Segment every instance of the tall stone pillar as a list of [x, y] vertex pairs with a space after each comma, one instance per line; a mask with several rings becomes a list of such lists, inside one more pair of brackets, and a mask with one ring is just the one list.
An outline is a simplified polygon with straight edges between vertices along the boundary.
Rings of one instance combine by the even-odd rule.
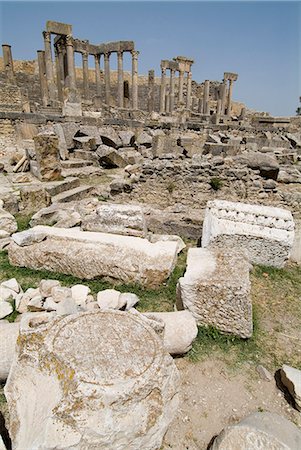
[[154, 70], [149, 70], [148, 75], [148, 110], [149, 112], [153, 112], [154, 110], [154, 78], [155, 78], [154, 74]]
[[221, 99], [219, 99], [218, 98], [217, 103], [216, 115], [219, 116], [221, 115]]
[[226, 101], [227, 83], [225, 79], [224, 78], [221, 88], [221, 114], [224, 115], [225, 113]]
[[45, 57], [46, 75], [48, 88], [48, 92], [50, 100], [52, 101], [56, 99], [56, 93], [54, 77], [53, 65], [51, 47], [51, 33], [44, 30], [43, 35], [44, 39]]
[[62, 89], [62, 91], [65, 85], [65, 74], [66, 76], [65, 69], [65, 65], [64, 48], [63, 46], [59, 41], [56, 45], [57, 50], [58, 54], [58, 60], [60, 72], [60, 77]]
[[132, 52], [132, 107], [134, 110], [138, 109], [138, 58], [139, 52], [134, 50]]
[[89, 97], [89, 77], [88, 58], [88, 52], [83, 52], [82, 55], [83, 74], [83, 95], [85, 100], [87, 100]]
[[118, 90], [117, 94], [118, 104], [119, 107], [123, 108], [124, 104], [124, 98], [123, 73], [123, 53], [124, 52], [120, 51], [118, 53], [117, 51], [118, 69]]
[[186, 105], [187, 109], [190, 109], [191, 107], [191, 100], [192, 82], [192, 74], [193, 73], [189, 72], [187, 74], [187, 100]]
[[161, 77], [160, 96], [160, 113], [164, 113], [165, 111], [165, 105], [166, 87], [166, 68], [161, 67]]
[[183, 95], [184, 79], [184, 73], [181, 69], [179, 72], [179, 95], [178, 99], [179, 103], [182, 103], [183, 101]]
[[204, 88], [204, 92], [203, 109], [203, 113], [207, 115], [209, 114], [209, 94], [210, 84], [209, 80], [205, 80]]
[[232, 96], [233, 84], [233, 80], [231, 79], [230, 78], [229, 83], [228, 95], [227, 110], [227, 116], [230, 117], [231, 117], [231, 108]]
[[9, 82], [14, 83], [15, 83], [15, 76], [13, 68], [13, 61], [11, 49], [11, 46], [7, 44], [3, 44], [2, 46], [3, 54], [3, 59], [4, 67], [6, 78]]
[[61, 78], [61, 74], [59, 57], [59, 53], [57, 47], [54, 48], [55, 58], [56, 77], [57, 84], [58, 98], [60, 102], [63, 102], [63, 91]]
[[110, 105], [110, 99], [111, 95], [110, 90], [110, 64], [109, 60], [110, 56], [110, 53], [105, 53], [104, 56], [104, 63], [105, 81], [105, 101], [108, 106]]
[[202, 114], [203, 112], [203, 98], [199, 98], [198, 111], [198, 112]]
[[69, 87], [72, 92], [76, 92], [76, 80], [75, 69], [74, 52], [73, 39], [71, 35], [67, 35], [66, 37], [66, 41], [67, 61], [68, 71]]
[[96, 54], [95, 56], [94, 54], [95, 62], [95, 74], [96, 92], [99, 97], [101, 94], [101, 87], [100, 70], [100, 54]]
[[174, 77], [175, 73], [174, 69], [171, 69], [170, 72], [170, 92], [169, 97], [170, 95], [169, 110], [171, 114], [174, 110], [175, 94], [175, 79]]
[[170, 94], [168, 89], [165, 97], [165, 111], [168, 113], [170, 110]]
[[47, 106], [49, 101], [48, 94], [48, 90], [46, 74], [45, 53], [44, 51], [40, 50], [37, 52], [38, 60], [39, 75], [41, 94], [42, 102], [43, 106]]

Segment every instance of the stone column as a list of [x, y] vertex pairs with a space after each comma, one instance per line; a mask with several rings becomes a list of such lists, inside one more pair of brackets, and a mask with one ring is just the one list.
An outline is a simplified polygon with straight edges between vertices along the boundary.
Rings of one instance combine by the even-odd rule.
[[148, 75], [148, 110], [149, 112], [153, 112], [154, 110], [154, 70], [149, 70]]
[[100, 54], [96, 54], [95, 56], [94, 54], [95, 62], [95, 76], [96, 90], [97, 96], [100, 96], [101, 94], [101, 87], [100, 70]]
[[227, 109], [227, 116], [230, 117], [231, 117], [231, 106], [232, 96], [233, 84], [233, 80], [230, 79], [229, 82], [228, 96]]
[[75, 69], [74, 52], [73, 39], [71, 35], [67, 35], [66, 37], [66, 41], [67, 61], [68, 71], [69, 87], [71, 91], [75, 92], [76, 90], [76, 80]]
[[42, 102], [43, 106], [47, 106], [49, 101], [48, 94], [48, 90], [46, 74], [45, 56], [45, 52], [41, 50], [37, 51], [38, 61], [39, 75], [41, 94]]
[[170, 107], [170, 96], [169, 91], [168, 89], [165, 97], [165, 110], [168, 114], [169, 113]]
[[60, 71], [60, 77], [62, 89], [62, 91], [65, 85], [65, 73], [64, 52], [64, 48], [63, 46], [59, 41], [56, 46], [58, 54], [58, 60]]
[[203, 112], [203, 98], [199, 98], [198, 111], [198, 112], [202, 114]]
[[132, 107], [134, 110], [138, 109], [138, 58], [139, 52], [134, 50], [132, 52]]
[[54, 78], [53, 63], [52, 59], [51, 44], [51, 33], [49, 32], [44, 31], [43, 34], [44, 39], [45, 55], [46, 77], [47, 78], [48, 90], [50, 100], [55, 100], [56, 98], [56, 94]]
[[226, 98], [226, 94], [227, 88], [226, 84], [228, 83], [224, 79], [221, 88], [221, 114], [223, 115], [225, 114]]
[[117, 91], [118, 106], [122, 108], [124, 107], [124, 96], [123, 77], [123, 53], [122, 51], [118, 51], [117, 53], [118, 67], [118, 93]]
[[109, 107], [110, 103], [110, 95], [111, 97], [110, 88], [110, 64], [109, 60], [110, 56], [110, 53], [105, 53], [104, 56], [104, 63], [105, 81], [105, 102]]
[[175, 73], [174, 69], [171, 69], [170, 72], [170, 92], [169, 97], [170, 95], [169, 110], [171, 114], [174, 110], [175, 91], [175, 81], [174, 77]]
[[205, 80], [204, 88], [204, 92], [203, 109], [203, 113], [206, 115], [210, 114], [209, 113], [209, 94], [210, 84], [209, 80]]
[[184, 78], [184, 73], [181, 69], [181, 71], [179, 71], [179, 97], [178, 99], [179, 103], [183, 102], [183, 94]]
[[165, 105], [166, 87], [166, 68], [161, 68], [161, 77], [160, 96], [160, 113], [164, 113], [165, 111]]
[[3, 44], [2, 46], [3, 54], [3, 59], [5, 74], [8, 81], [12, 83], [15, 83], [15, 76], [13, 68], [13, 61], [12, 57], [11, 46], [7, 44]]
[[61, 78], [61, 73], [60, 66], [59, 55], [57, 47], [54, 48], [55, 58], [56, 76], [57, 84], [58, 98], [60, 102], [63, 102], [63, 92]]
[[83, 76], [83, 95], [85, 100], [87, 100], [89, 97], [89, 78], [88, 59], [88, 52], [83, 52], [82, 55]]
[[186, 105], [187, 109], [190, 109], [191, 107], [191, 99], [192, 81], [192, 74], [193, 73], [189, 72], [187, 74], [187, 101]]
[[221, 99], [218, 99], [217, 102], [217, 107], [216, 112], [217, 116], [220, 116], [221, 114]]

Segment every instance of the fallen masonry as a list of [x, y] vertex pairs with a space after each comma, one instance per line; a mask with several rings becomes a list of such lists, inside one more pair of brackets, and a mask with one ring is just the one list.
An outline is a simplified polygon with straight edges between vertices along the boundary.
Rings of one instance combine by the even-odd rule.
[[252, 263], [278, 267], [283, 267], [284, 263], [288, 260], [294, 241], [294, 221], [290, 211], [278, 208], [240, 203], [236, 203], [222, 200], [214, 200], [207, 203], [202, 235], [202, 247], [210, 247], [223, 248], [226, 246], [230, 248], [241, 248], [246, 250]]
[[252, 305], [250, 296], [249, 263], [246, 255], [240, 251], [227, 249], [223, 250], [219, 249], [189, 248], [188, 253], [186, 274], [178, 280], [177, 293], [177, 309], [188, 309], [200, 325], [210, 325], [224, 332], [246, 338], [251, 337], [253, 328], [252, 321]]
[[88, 312], [55, 319], [49, 322], [45, 313], [22, 319], [18, 342], [17, 355], [5, 387], [5, 392], [10, 413], [9, 429], [14, 449], [19, 450], [38, 448], [82, 449], [87, 448], [130, 448], [134, 450], [146, 449], [153, 450], [160, 448], [164, 434], [178, 407], [179, 373], [172, 359], [164, 350], [160, 338], [141, 315], [115, 311], [113, 312]]
[[[42, 226], [37, 226], [25, 232], [13, 234], [13, 241], [8, 248], [9, 260], [13, 265], [35, 269], [44, 269], [56, 272], [74, 275], [80, 278], [89, 279], [102, 276], [129, 283], [137, 283], [149, 287], [159, 286], [168, 279], [176, 264], [178, 243], [174, 241], [159, 242], [152, 244], [148, 240], [136, 237], [83, 231], [75, 228], [67, 229]], [[23, 246], [23, 235], [27, 239]], [[39, 242], [34, 242], [37, 235]]]
[[239, 423], [235, 425], [225, 428], [215, 440], [209, 450], [232, 450], [236, 449], [243, 450], [265, 450], [269, 449], [282, 450], [299, 450], [301, 447], [301, 432], [298, 427], [288, 420], [276, 414], [267, 412], [261, 412], [250, 415]]

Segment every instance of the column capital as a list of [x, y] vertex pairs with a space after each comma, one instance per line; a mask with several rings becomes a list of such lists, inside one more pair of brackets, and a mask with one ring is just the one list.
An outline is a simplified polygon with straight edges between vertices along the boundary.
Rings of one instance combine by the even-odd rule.
[[88, 59], [89, 54], [88, 51], [84, 51], [83, 50], [82, 55], [83, 60], [87, 61]]
[[111, 54], [111, 52], [108, 52], [104, 53], [104, 58], [105, 60], [109, 60], [109, 58]]
[[192, 72], [188, 71], [190, 72], [187, 72], [187, 78], [191, 79], [192, 77]]
[[166, 75], [166, 68], [165, 67], [161, 67], [161, 73], [162, 75]]
[[51, 33], [47, 31], [43, 31], [43, 36], [45, 41], [50, 43], [51, 41]]
[[96, 54], [94, 55], [95, 61], [99, 63], [100, 61], [101, 54], [100, 56], [100, 54]]
[[172, 69], [171, 67], [170, 71], [170, 75], [173, 76], [175, 73], [175, 69]]
[[117, 53], [118, 58], [121, 58], [122, 57], [124, 52], [121, 50], [120, 49]]
[[72, 35], [66, 35], [65, 37], [66, 45], [69, 46], [73, 46], [73, 39]]
[[139, 52], [140, 51], [134, 50], [131, 51], [132, 56], [134, 59], [138, 58]]

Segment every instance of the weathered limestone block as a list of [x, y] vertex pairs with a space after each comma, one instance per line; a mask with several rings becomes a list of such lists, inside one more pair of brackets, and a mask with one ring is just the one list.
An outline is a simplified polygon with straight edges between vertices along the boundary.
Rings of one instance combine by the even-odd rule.
[[106, 127], [104, 128], [100, 128], [99, 131], [100, 136], [103, 144], [110, 147], [117, 148], [122, 146], [122, 141], [117, 132], [114, 128], [110, 127]]
[[99, 311], [82, 313], [62, 318], [57, 318], [47, 323], [46, 315], [22, 321], [18, 342], [17, 355], [5, 387], [5, 393], [10, 414], [9, 430], [14, 450], [35, 449], [111, 449], [152, 450], [159, 449], [164, 435], [176, 411], [178, 403], [179, 373], [172, 359], [164, 350], [161, 339], [142, 316], [117, 311], [103, 312]]
[[[23, 242], [19, 238], [20, 232], [13, 235], [14, 242], [10, 244], [8, 251], [11, 264], [19, 266], [37, 269], [44, 269], [60, 273], [71, 274], [80, 278], [91, 279], [102, 276], [130, 283], [137, 283], [151, 287], [159, 286], [169, 277], [175, 266], [177, 255], [177, 242], [160, 242], [153, 244], [142, 238], [84, 231], [75, 228], [71, 229], [66, 229], [43, 226], [38, 226], [25, 231], [32, 234], [33, 245], [19, 246], [17, 242]], [[41, 242], [34, 243], [34, 235], [45, 235], [46, 239]], [[27, 235], [27, 242], [30, 241]]]
[[110, 204], [106, 203], [101, 205], [96, 208], [96, 212], [90, 215], [87, 215], [82, 221], [81, 229], [88, 231], [93, 231], [141, 237], [145, 237], [147, 232], [146, 224], [142, 208], [139, 206], [127, 204]]
[[159, 157], [165, 154], [178, 154], [182, 153], [183, 149], [177, 145], [177, 135], [173, 135], [169, 136], [165, 135], [157, 135], [153, 137], [152, 146], [153, 157]]
[[270, 449], [277, 450], [299, 450], [301, 447], [301, 432], [299, 428], [285, 418], [273, 413], [267, 412], [262, 413], [255, 413], [249, 416], [236, 425], [225, 428], [215, 440], [209, 450], [232, 450], [236, 449], [243, 450], [266, 450]]
[[202, 247], [214, 246], [220, 248], [227, 246], [230, 248], [242, 248], [248, 251], [249, 258], [252, 263], [278, 267], [282, 267], [289, 257], [292, 247], [294, 239], [294, 223], [292, 215], [290, 211], [279, 208], [265, 206], [231, 202], [219, 200], [214, 200], [207, 203], [203, 225], [202, 242]]
[[109, 146], [105, 145], [101, 145], [96, 149], [96, 154], [98, 158], [101, 165], [108, 168], [114, 168], [118, 167], [123, 168], [127, 166], [128, 162], [123, 158], [122, 154], [118, 153], [115, 149]]
[[18, 335], [19, 335], [19, 331], [20, 323], [10, 323], [6, 321], [0, 321], [0, 381], [6, 381], [15, 355], [15, 347]]
[[217, 249], [191, 248], [188, 252], [186, 274], [178, 280], [177, 293], [177, 309], [188, 309], [200, 325], [212, 325], [223, 332], [237, 335], [243, 338], [249, 338], [252, 334], [252, 305], [250, 295], [249, 264], [246, 256], [243, 252], [230, 249], [223, 250]]
[[290, 257], [293, 262], [295, 262], [300, 265], [301, 263], [301, 221], [299, 220], [300, 221], [296, 221], [295, 234], [294, 241]]
[[23, 214], [30, 214], [48, 206], [51, 204], [51, 197], [43, 186], [36, 184], [32, 184], [34, 185], [29, 185], [20, 187], [20, 208]]
[[186, 310], [185, 311], [165, 312], [149, 312], [143, 314], [148, 318], [164, 322], [163, 341], [165, 349], [172, 355], [178, 355], [186, 353], [191, 349], [193, 342], [197, 336], [198, 332], [196, 321], [192, 314]]
[[17, 223], [13, 215], [1, 208], [0, 209], [0, 230], [2, 230], [8, 233], [9, 235], [15, 232], [18, 228]]
[[284, 364], [280, 371], [281, 380], [283, 384], [288, 390], [295, 402], [296, 408], [301, 412], [301, 371], [297, 369]]
[[59, 141], [58, 137], [53, 133], [44, 133], [38, 135], [34, 137], [35, 148], [37, 167], [37, 172], [38, 178], [42, 181], [50, 181], [57, 180], [61, 178], [61, 169], [59, 147]]
[[250, 168], [254, 170], [259, 170], [262, 177], [268, 179], [272, 179], [277, 180], [278, 175], [279, 171], [279, 164], [277, 160], [274, 156], [257, 152], [250, 152], [245, 154], [239, 155], [235, 158], [235, 161], [246, 164]]

